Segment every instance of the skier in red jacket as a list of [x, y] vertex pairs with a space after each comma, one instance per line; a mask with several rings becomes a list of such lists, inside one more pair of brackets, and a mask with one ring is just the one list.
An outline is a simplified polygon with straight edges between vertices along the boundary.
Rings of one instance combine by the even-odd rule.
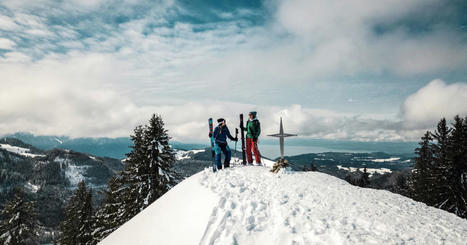
[[249, 120], [247, 121], [245, 130], [247, 131], [246, 138], [246, 151], [248, 164], [253, 164], [253, 156], [252, 151], [253, 151], [255, 158], [257, 164], [261, 164], [261, 155], [258, 148], [258, 138], [260, 134], [261, 131], [259, 119], [258, 121], [257, 116], [257, 111], [253, 111], [249, 113]]

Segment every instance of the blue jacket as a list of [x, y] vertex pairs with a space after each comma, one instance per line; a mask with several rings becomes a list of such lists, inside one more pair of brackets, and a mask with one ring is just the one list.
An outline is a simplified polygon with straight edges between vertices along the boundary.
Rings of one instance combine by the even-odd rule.
[[229, 130], [227, 126], [225, 126], [221, 128], [218, 126], [217, 126], [214, 131], [213, 136], [217, 144], [218, 143], [223, 143], [223, 144], [227, 143], [227, 137], [231, 140], [235, 140], [235, 138], [231, 135]]

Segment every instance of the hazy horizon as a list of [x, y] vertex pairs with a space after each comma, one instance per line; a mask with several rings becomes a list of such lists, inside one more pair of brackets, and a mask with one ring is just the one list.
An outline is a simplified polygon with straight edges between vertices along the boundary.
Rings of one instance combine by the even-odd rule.
[[[285, 140], [285, 156], [291, 156], [310, 153], [337, 152], [366, 153], [375, 152], [383, 152], [389, 154], [414, 154], [415, 149], [419, 144], [416, 142], [370, 142], [335, 140], [311, 139], [297, 137]], [[72, 140], [71, 144], [66, 141], [64, 143], [64, 148], [79, 147], [74, 150], [86, 152], [90, 146], [86, 146], [88, 142], [82, 141], [87, 139], [92, 141], [104, 139], [109, 144], [116, 144], [125, 149], [130, 150], [131, 141], [129, 137], [111, 138], [69, 138], [65, 136], [37, 136], [24, 132], [11, 135], [0, 135], [0, 138], [7, 136], [23, 139], [27, 143], [37, 147], [40, 144], [44, 148], [60, 147], [63, 140]], [[268, 158], [274, 159], [280, 156], [279, 145], [279, 141], [275, 138], [265, 136], [260, 138], [260, 150], [262, 155]], [[171, 144], [177, 148], [185, 150], [202, 149], [210, 147], [209, 142], [203, 141], [181, 141], [171, 140]], [[124, 158], [123, 152], [112, 150], [103, 155], [118, 158]], [[235, 142], [229, 142], [231, 149], [235, 150]], [[241, 151], [241, 143], [238, 141], [236, 150]], [[103, 152], [105, 148], [98, 151], [102, 157]], [[103, 144], [98, 142], [101, 147]], [[128, 143], [127, 147], [123, 146]], [[53, 139], [57, 137], [57, 140]]]

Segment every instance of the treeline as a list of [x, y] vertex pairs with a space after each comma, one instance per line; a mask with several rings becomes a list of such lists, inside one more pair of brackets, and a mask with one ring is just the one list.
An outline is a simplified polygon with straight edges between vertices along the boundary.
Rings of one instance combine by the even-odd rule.
[[[105, 200], [101, 206], [94, 208], [93, 203], [92, 189], [88, 188], [84, 182], [79, 183], [77, 189], [73, 195], [67, 202], [63, 220], [59, 226], [59, 233], [53, 242], [57, 244], [96, 244], [148, 206], [169, 190], [175, 184], [176, 176], [172, 169], [175, 162], [175, 155], [169, 144], [170, 139], [161, 117], [154, 114], [149, 121], [148, 125], [136, 127], [131, 138], [134, 145], [131, 152], [127, 154], [124, 170], [110, 179], [105, 195]], [[13, 199], [7, 203], [0, 215], [0, 244], [37, 244], [38, 239], [37, 235], [39, 227], [33, 202], [26, 199], [23, 191], [19, 188]]]
[[366, 167], [364, 167], [363, 172], [360, 172], [360, 169], [357, 170], [357, 177], [354, 177], [349, 174], [346, 175], [344, 179], [349, 183], [356, 186], [363, 187], [369, 187], [370, 185], [370, 176], [368, 172]]
[[412, 198], [430, 205], [453, 213], [463, 218], [467, 218], [467, 117], [463, 119], [456, 115], [451, 128], [444, 118], [440, 120], [434, 132], [427, 131], [421, 139], [419, 146], [416, 150], [417, 155], [411, 179]]
[[464, 119], [455, 115], [453, 124], [449, 126], [445, 118], [440, 120], [434, 132], [428, 131], [422, 136], [418, 147], [415, 151], [416, 156], [414, 165], [412, 171], [397, 171], [390, 174], [378, 175], [370, 179], [365, 171], [354, 176], [347, 175], [345, 179], [350, 183], [357, 186], [381, 189], [386, 189], [424, 203], [428, 205], [442, 209], [455, 214], [463, 218], [467, 218], [467, 117]]

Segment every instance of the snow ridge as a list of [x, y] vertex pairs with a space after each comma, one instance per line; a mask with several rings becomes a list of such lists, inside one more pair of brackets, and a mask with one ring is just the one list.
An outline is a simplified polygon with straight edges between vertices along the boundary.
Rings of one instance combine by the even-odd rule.
[[467, 234], [467, 222], [454, 215], [438, 209], [432, 208], [404, 197], [385, 191], [361, 188], [349, 185], [347, 182], [325, 174], [314, 172], [303, 173], [282, 171], [277, 176], [260, 167], [238, 167], [240, 168], [220, 171], [215, 175], [208, 171], [204, 171], [200, 182], [220, 196], [220, 200], [213, 211], [200, 244], [403, 244], [429, 244], [441, 242], [456, 244], [463, 244], [462, 234]]
[[291, 172], [282, 170], [277, 174], [270, 173], [268, 168], [257, 166], [237, 166], [214, 173], [209, 168], [181, 182], [142, 212], [104, 239], [100, 244], [204, 244], [333, 244], [464, 244], [467, 231], [467, 221], [445, 211], [440, 210], [387, 191], [356, 187], [330, 175], [316, 172]]

